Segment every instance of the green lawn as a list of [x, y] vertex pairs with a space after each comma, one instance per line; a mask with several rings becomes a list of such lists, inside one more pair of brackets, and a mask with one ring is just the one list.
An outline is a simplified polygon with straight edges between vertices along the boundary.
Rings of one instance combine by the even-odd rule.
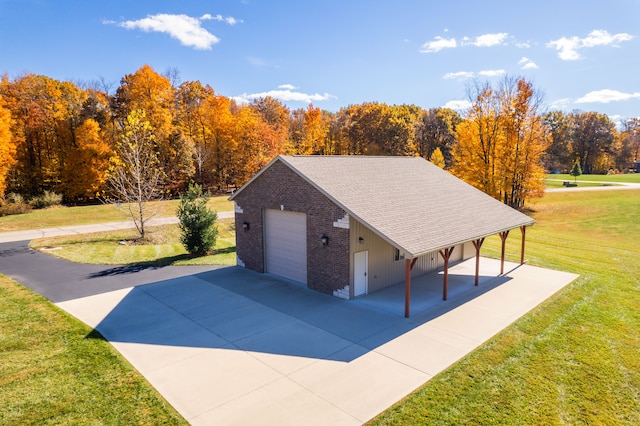
[[[126, 206], [107, 205], [102, 205], [75, 207], [56, 207], [40, 210], [35, 210], [30, 213], [0, 217], [0, 232], [33, 229], [107, 222], [113, 222], [130, 220]], [[165, 217], [174, 216], [180, 200], [167, 200], [155, 203], [158, 212], [157, 217]], [[224, 211], [233, 211], [233, 202], [229, 201], [227, 196], [217, 196], [210, 199], [208, 206], [211, 210]]]
[[233, 219], [222, 219], [217, 221], [219, 234], [215, 248], [216, 252], [210, 255], [194, 257], [189, 255], [180, 242], [180, 233], [177, 225], [150, 227], [148, 237], [154, 244], [149, 243], [141, 244], [130, 244], [131, 240], [137, 236], [135, 230], [125, 230], [46, 238], [32, 241], [30, 247], [37, 250], [78, 263], [123, 265], [140, 264], [152, 266], [183, 265], [206, 265], [210, 264], [225, 265], [234, 265], [236, 261], [235, 252], [235, 235]]
[[109, 343], [105, 341], [89, 327], [62, 311], [45, 299], [0, 274], [0, 381], [0, 425], [182, 425], [187, 423]]
[[[550, 193], [532, 205], [533, 215], [538, 222], [527, 233], [526, 257], [531, 264], [578, 273], [579, 279], [492, 339], [371, 422], [379, 425], [398, 424], [528, 424], [552, 425], [559, 424], [640, 424], [640, 267], [638, 242], [640, 238], [640, 191], [621, 191]], [[520, 234], [516, 229], [507, 244], [508, 260], [519, 261]], [[493, 237], [484, 242], [482, 255], [499, 257], [499, 238]]]

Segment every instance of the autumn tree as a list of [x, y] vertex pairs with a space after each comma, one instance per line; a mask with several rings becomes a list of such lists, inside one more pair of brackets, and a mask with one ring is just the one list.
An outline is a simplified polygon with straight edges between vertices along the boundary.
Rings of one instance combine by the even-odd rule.
[[15, 157], [16, 151], [15, 143], [11, 133], [11, 116], [10, 111], [3, 107], [4, 102], [0, 96], [0, 198], [4, 196], [6, 187], [6, 179], [9, 171], [16, 161]]
[[161, 167], [154, 142], [155, 136], [154, 129], [146, 119], [144, 111], [140, 110], [134, 110], [123, 120], [119, 122], [119, 136], [115, 149], [117, 154], [108, 181], [112, 196], [119, 202], [125, 203], [141, 239], [146, 237], [146, 223], [156, 214], [149, 202], [162, 198], [162, 183], [165, 175]]
[[179, 143], [189, 138], [183, 138], [176, 130], [174, 125], [175, 105], [175, 89], [170, 79], [156, 72], [148, 65], [144, 65], [133, 74], [125, 75], [115, 94], [114, 101], [116, 115], [121, 121], [133, 111], [138, 110], [144, 111], [147, 120], [153, 129], [158, 158], [161, 166], [168, 178], [165, 182], [166, 190], [175, 193], [184, 188], [184, 187], [195, 171], [193, 163], [193, 145]]
[[271, 97], [266, 97], [255, 100], [248, 106], [258, 113], [261, 118], [271, 129], [269, 140], [265, 141], [270, 147], [270, 150], [279, 153], [285, 153], [289, 131], [289, 123], [290, 111], [286, 106], [276, 99]]
[[522, 78], [504, 77], [496, 90], [488, 83], [476, 85], [469, 93], [472, 106], [466, 113], [465, 120], [457, 128], [457, 142], [453, 151], [455, 162], [452, 168], [453, 173], [497, 199], [514, 208], [521, 208], [527, 199], [542, 195], [544, 170], [541, 165], [541, 156], [547, 144], [542, 119], [538, 113], [540, 98], [531, 84]]
[[113, 153], [110, 147], [104, 140], [98, 122], [90, 118], [75, 130], [74, 135], [75, 144], [71, 147], [66, 155], [67, 160], [61, 175], [61, 188], [67, 199], [90, 198], [98, 197], [107, 179], [111, 157]]
[[446, 165], [449, 166], [452, 162], [451, 150], [456, 141], [456, 127], [462, 120], [459, 114], [455, 111], [448, 108], [433, 108], [422, 112], [421, 118], [416, 127], [416, 151], [419, 156], [429, 160], [436, 149], [440, 149]]
[[346, 141], [347, 154], [364, 155], [413, 155], [415, 151], [415, 128], [422, 112], [418, 107], [411, 105], [389, 105], [377, 103], [365, 103], [358, 105], [354, 105], [341, 109], [339, 113], [339, 120], [342, 125], [342, 136]]
[[640, 118], [633, 118], [623, 122], [623, 129], [620, 136], [621, 143], [620, 150], [617, 154], [616, 159], [616, 165], [619, 170], [625, 170], [629, 168], [634, 161], [640, 161]]
[[550, 172], [555, 171], [565, 172], [570, 168], [572, 163], [571, 154], [571, 120], [569, 116], [561, 111], [550, 111], [543, 116], [549, 144], [543, 155], [543, 164], [546, 170]]
[[209, 86], [204, 86], [198, 81], [189, 81], [183, 83], [177, 88], [175, 96], [176, 113], [175, 120], [179, 131], [186, 140], [190, 141], [193, 151], [196, 175], [196, 180], [201, 184], [210, 185], [210, 172], [205, 168], [210, 159], [210, 131], [206, 119], [205, 102], [207, 98], [215, 96], [213, 89]]
[[446, 165], [444, 157], [442, 152], [439, 147], [437, 147], [430, 156], [429, 161], [433, 164], [442, 169], [444, 169]]
[[292, 111], [289, 129], [291, 147], [290, 151], [295, 154], [303, 155], [320, 154], [328, 154], [328, 147], [326, 141], [330, 128], [330, 123], [325, 118], [323, 112], [311, 103], [306, 110], [302, 109]]
[[595, 112], [574, 112], [570, 114], [571, 122], [571, 154], [573, 158], [578, 158], [581, 166], [582, 172], [586, 174], [599, 173], [606, 173], [609, 168], [613, 166], [613, 160], [611, 156], [617, 135], [615, 124], [611, 121], [607, 115]]
[[17, 149], [14, 179], [15, 190], [30, 196], [41, 194], [45, 190], [55, 191], [59, 189], [61, 174], [65, 167], [66, 157], [69, 147], [73, 146], [75, 129], [81, 124], [81, 109], [87, 96], [85, 92], [72, 83], [59, 81], [43, 76], [27, 74], [11, 81], [5, 75], [0, 85], [0, 91], [12, 116], [12, 131]]

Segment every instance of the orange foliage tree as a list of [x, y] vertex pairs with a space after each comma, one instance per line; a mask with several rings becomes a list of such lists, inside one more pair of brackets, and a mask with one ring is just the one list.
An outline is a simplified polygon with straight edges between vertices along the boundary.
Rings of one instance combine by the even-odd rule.
[[0, 197], [4, 197], [6, 186], [6, 179], [9, 171], [16, 161], [15, 159], [16, 151], [15, 143], [11, 133], [11, 116], [10, 111], [3, 107], [4, 102], [0, 96]]
[[68, 150], [66, 164], [61, 176], [63, 193], [71, 199], [82, 198], [93, 198], [98, 196], [107, 178], [111, 158], [114, 154], [109, 145], [104, 141], [98, 122], [90, 118], [74, 131], [75, 145]]

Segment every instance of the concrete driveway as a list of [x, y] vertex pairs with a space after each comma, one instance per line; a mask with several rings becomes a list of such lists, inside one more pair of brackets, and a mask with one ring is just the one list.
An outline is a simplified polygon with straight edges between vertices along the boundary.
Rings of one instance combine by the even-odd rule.
[[151, 269], [77, 265], [29, 250], [25, 242], [0, 244], [0, 271], [45, 295], [63, 309], [99, 331], [191, 424], [283, 424], [356, 425], [371, 419], [478, 346], [575, 279], [576, 275], [533, 267], [507, 264], [508, 273], [499, 277], [499, 261], [482, 258], [480, 287], [473, 286], [474, 259], [451, 268], [449, 278], [449, 301], [441, 301], [442, 275], [435, 273], [412, 280], [412, 318], [404, 319], [404, 288], [401, 284], [350, 302], [308, 290], [303, 286], [237, 267], [213, 268], [172, 267]]

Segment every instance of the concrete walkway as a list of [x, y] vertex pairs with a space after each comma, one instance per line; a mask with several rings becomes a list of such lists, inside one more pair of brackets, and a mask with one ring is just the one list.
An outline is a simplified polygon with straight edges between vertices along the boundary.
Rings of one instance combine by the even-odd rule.
[[450, 270], [449, 301], [441, 301], [442, 276], [437, 273], [422, 276], [412, 281], [412, 318], [403, 318], [403, 289], [401, 285], [352, 301], [345, 301], [309, 290], [302, 286], [237, 267], [231, 267], [61, 302], [57, 305], [97, 330], [112, 343], [189, 422], [196, 425], [252, 424], [307, 425], [358, 425], [374, 417], [464, 356], [575, 279], [576, 275], [524, 265], [507, 264], [508, 273], [498, 277], [499, 261], [482, 258], [480, 287], [473, 286], [474, 260], [461, 263]]
[[[0, 232], [0, 243], [16, 241], [21, 241], [68, 235], [92, 233], [135, 228], [133, 221], [122, 221], [120, 222], [114, 222], [60, 227], [35, 229], [19, 231]], [[151, 219], [147, 222], [148, 226], [154, 226], [178, 223], [178, 217], [167, 217], [163, 218], [155, 218]], [[218, 212], [218, 219], [234, 218], [234, 212], [224, 211], [226, 212]]]

